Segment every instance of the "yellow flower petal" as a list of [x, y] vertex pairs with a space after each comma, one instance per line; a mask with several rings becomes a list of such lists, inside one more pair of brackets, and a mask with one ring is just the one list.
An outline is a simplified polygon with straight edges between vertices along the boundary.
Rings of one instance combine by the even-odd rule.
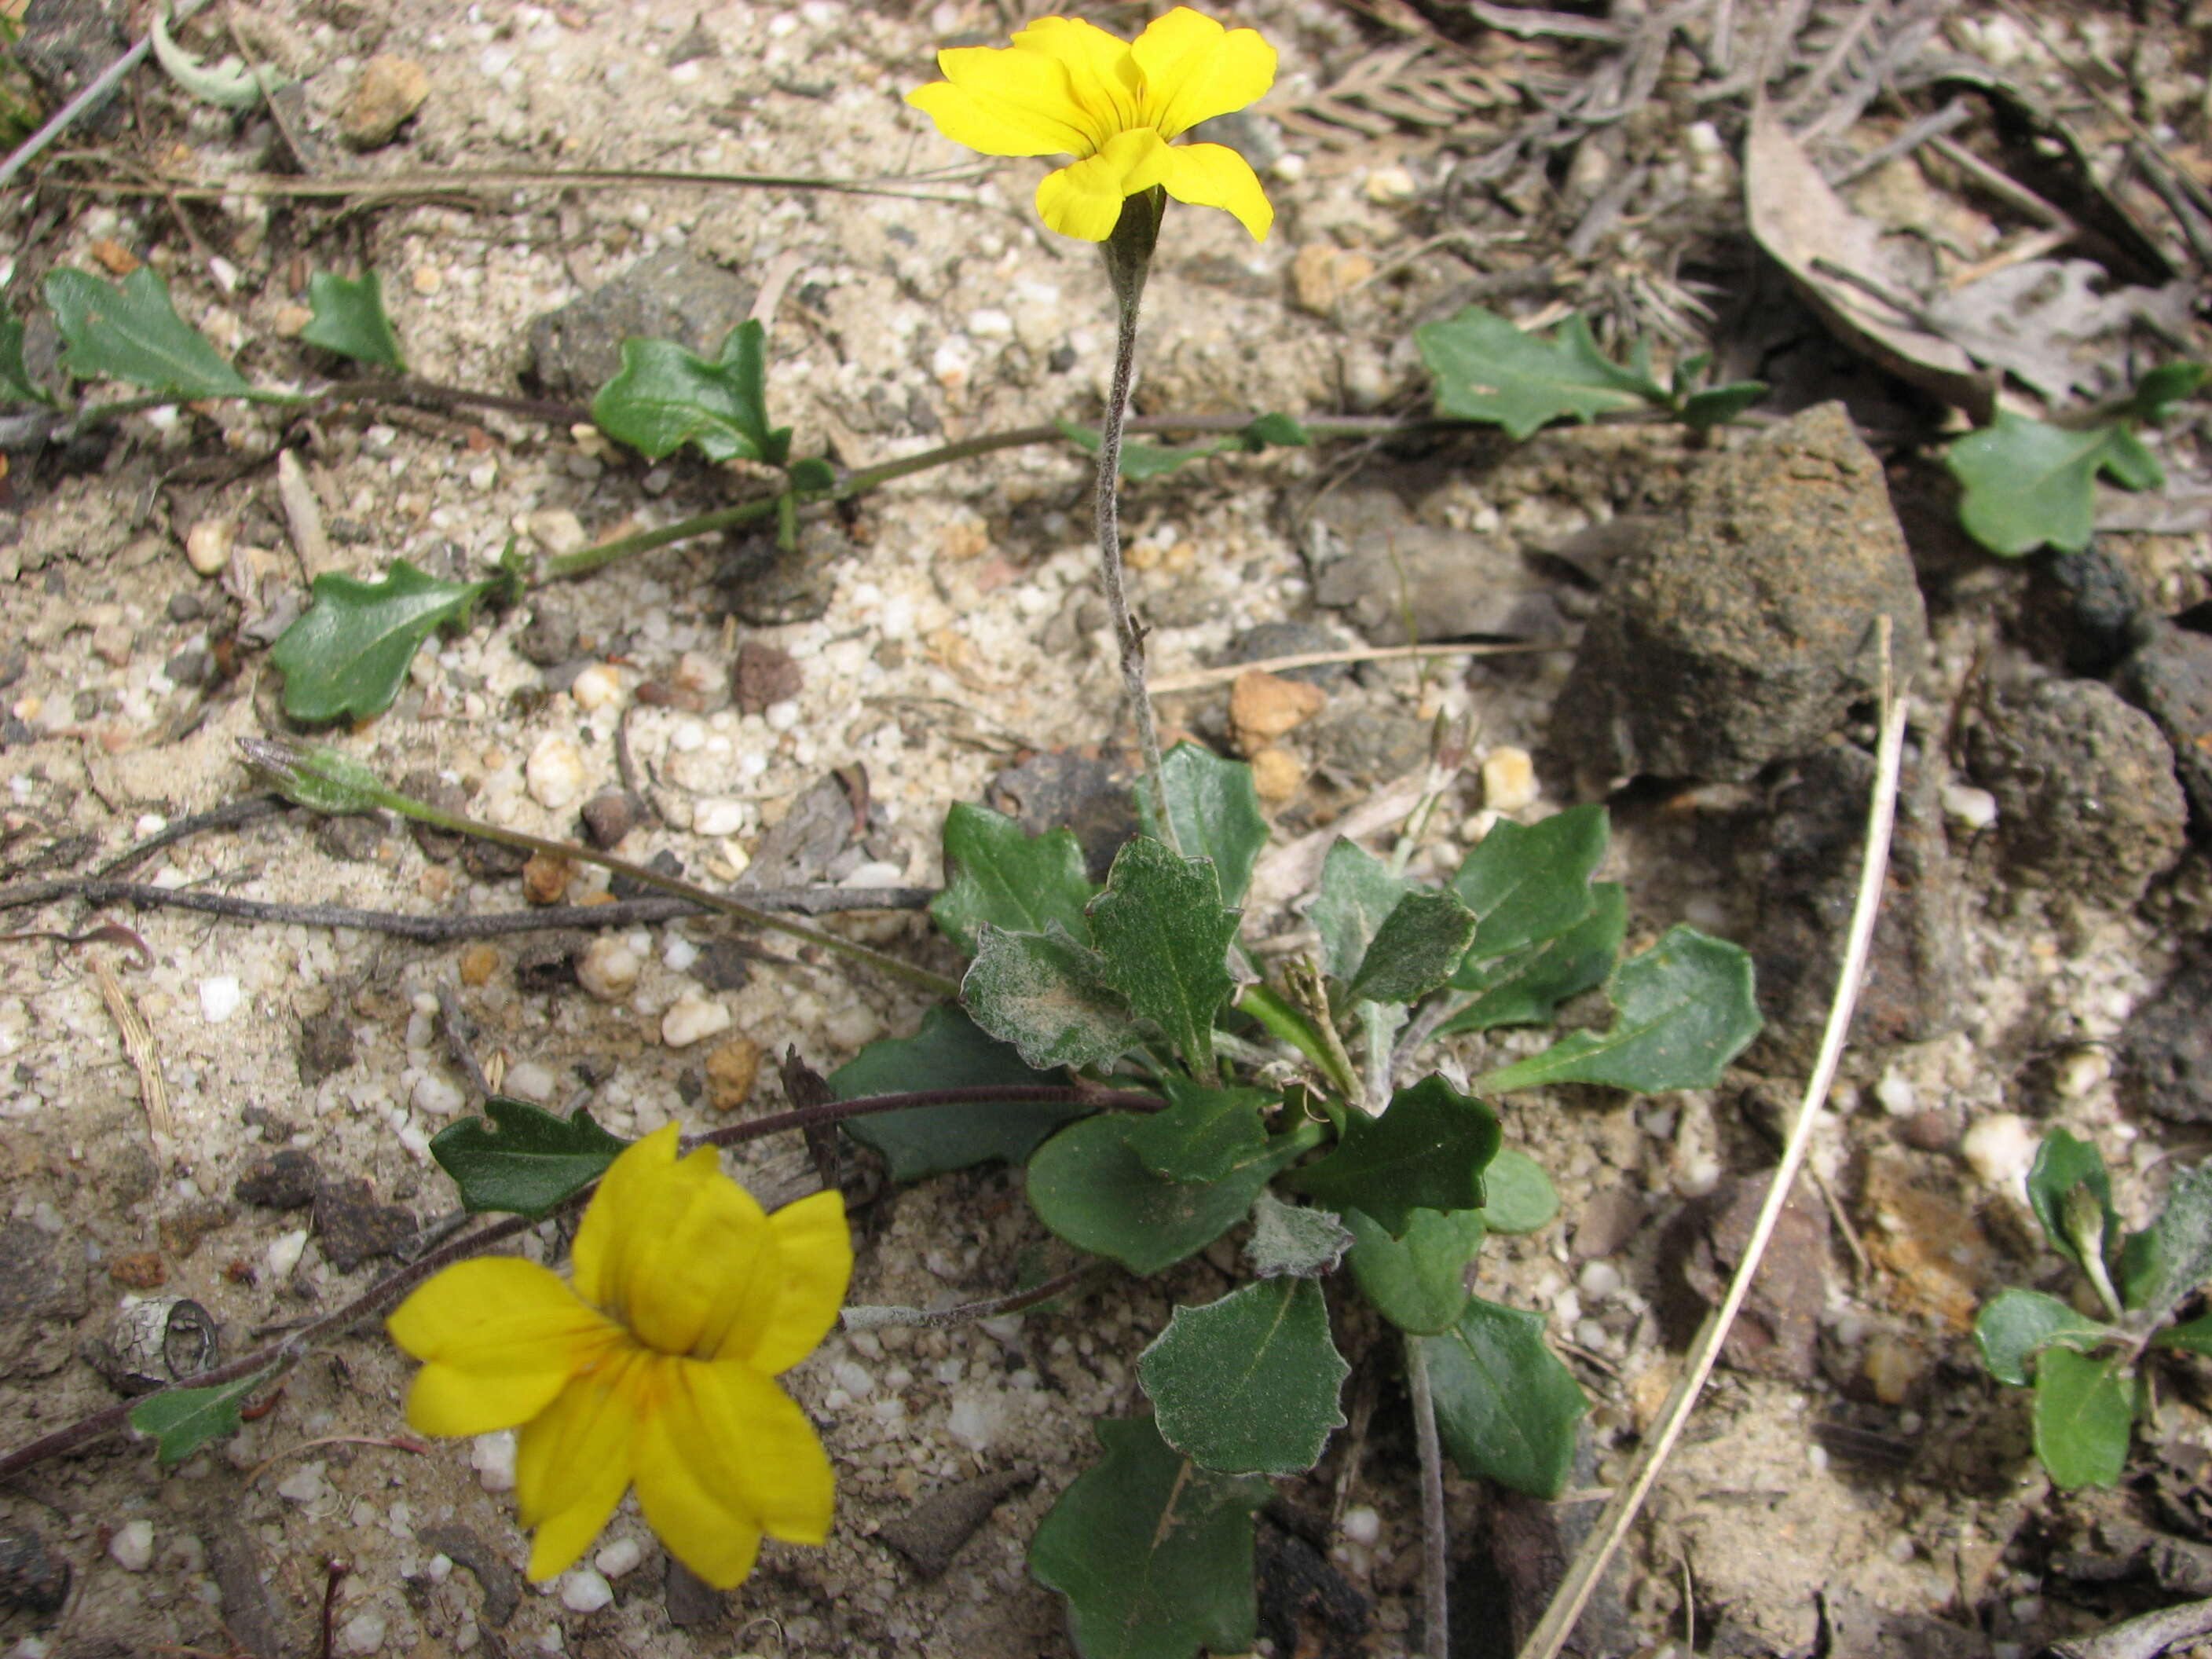
[[762, 1287], [769, 1295], [734, 1322], [714, 1353], [715, 1359], [741, 1361], [767, 1376], [781, 1373], [811, 1352], [836, 1323], [851, 1274], [853, 1252], [841, 1194], [829, 1189], [788, 1204], [768, 1217], [775, 1267]]
[[767, 1318], [774, 1303], [761, 1279], [763, 1257], [772, 1248], [767, 1221], [756, 1200], [721, 1172], [716, 1152], [703, 1147], [677, 1161], [672, 1125], [619, 1157], [580, 1227], [574, 1251], [577, 1287], [651, 1347], [666, 1354], [714, 1353], [747, 1321]]
[[987, 154], [1016, 155], [1092, 153], [1109, 134], [1075, 98], [1067, 65], [1048, 53], [1018, 46], [952, 48], [939, 52], [939, 65], [947, 79], [909, 93], [907, 102], [929, 114], [945, 137]]
[[1050, 173], [1039, 184], [1035, 205], [1048, 228], [1058, 233], [1092, 241], [1103, 241], [1111, 234], [1127, 198], [1159, 182], [1170, 152], [1152, 128], [1139, 128], [1115, 135], [1097, 155]]
[[762, 1532], [793, 1542], [818, 1544], [826, 1538], [834, 1510], [834, 1479], [826, 1454], [805, 1414], [775, 1383], [741, 1364], [673, 1362], [659, 1380], [662, 1389], [637, 1449], [635, 1477], [640, 1505], [654, 1532], [684, 1564], [715, 1588], [729, 1589], [749, 1573]]
[[1170, 141], [1203, 120], [1246, 107], [1264, 95], [1273, 85], [1278, 62], [1276, 51], [1252, 29], [1225, 30], [1221, 24], [1183, 6], [1150, 23], [1129, 49], [1144, 76], [1146, 89], [1143, 118]]
[[518, 1438], [516, 1466], [517, 1511], [523, 1524], [536, 1529], [528, 1574], [535, 1581], [554, 1577], [574, 1564], [605, 1526], [631, 1480], [635, 1453], [658, 1367], [674, 1364], [632, 1347], [619, 1351], [604, 1364], [573, 1379], [548, 1407], [524, 1425]]
[[[1140, 112], [1143, 80], [1127, 43], [1086, 21], [1051, 15], [1013, 34], [1013, 47], [1041, 53], [1059, 62], [1067, 72], [1069, 93], [1086, 119], [1084, 125], [1096, 135], [1109, 134], [1142, 125]], [[1068, 152], [1081, 156], [1089, 151], [1079, 149]]]
[[1272, 223], [1274, 210], [1253, 169], [1240, 154], [1223, 145], [1193, 144], [1169, 148], [1165, 152], [1168, 161], [1159, 181], [1170, 196], [1186, 204], [1221, 208], [1231, 213], [1256, 240], [1265, 240]]
[[444, 1436], [471, 1435], [514, 1426], [535, 1416], [558, 1394], [571, 1375], [601, 1356], [620, 1334], [609, 1321], [578, 1298], [554, 1273], [520, 1258], [495, 1257], [456, 1263], [419, 1287], [388, 1316], [387, 1329], [398, 1346], [427, 1363], [410, 1388], [407, 1420], [419, 1432]]

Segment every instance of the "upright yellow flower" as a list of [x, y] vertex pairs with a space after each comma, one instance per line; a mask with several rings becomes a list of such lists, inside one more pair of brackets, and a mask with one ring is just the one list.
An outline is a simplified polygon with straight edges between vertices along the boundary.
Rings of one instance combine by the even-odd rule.
[[609, 1169], [574, 1239], [572, 1282], [521, 1258], [485, 1258], [459, 1263], [427, 1281], [391, 1315], [387, 1328], [398, 1346], [425, 1363], [408, 1394], [408, 1423], [427, 1435], [465, 1436], [520, 1426], [516, 1476], [520, 1520], [536, 1532], [528, 1572], [540, 1581], [562, 1572], [590, 1546], [634, 1481], [646, 1520], [678, 1559], [711, 1585], [728, 1589], [750, 1574], [763, 1533], [792, 1542], [822, 1543], [831, 1522], [835, 1480], [825, 1452], [806, 1417], [772, 1379], [816, 1348], [837, 1317], [853, 1263], [841, 1195], [817, 1193], [768, 1216], [704, 1147], [679, 1160], [673, 1125], [626, 1149]]
[[1172, 141], [1203, 120], [1243, 108], [1264, 94], [1273, 84], [1278, 54], [1254, 29], [1231, 29], [1188, 8], [1176, 7], [1128, 44], [1084, 21], [1049, 16], [1014, 34], [1011, 47], [948, 48], [938, 55], [945, 80], [921, 87], [906, 101], [927, 113], [945, 137], [988, 155], [1015, 156], [1070, 154], [1078, 159], [1045, 178], [1036, 193], [1036, 210], [1051, 229], [1093, 242], [1111, 235], [1127, 198], [1158, 186], [1180, 202], [1225, 209], [1258, 240], [1267, 234], [1273, 212], [1253, 169], [1236, 151], [1218, 144], [1172, 145]]

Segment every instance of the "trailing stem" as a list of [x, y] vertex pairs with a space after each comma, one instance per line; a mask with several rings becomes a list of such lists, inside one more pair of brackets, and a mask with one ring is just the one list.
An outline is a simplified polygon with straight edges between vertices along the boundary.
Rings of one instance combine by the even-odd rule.
[[1115, 359], [1102, 429], [1095, 493], [1095, 525], [1105, 593], [1116, 633], [1125, 693], [1136, 731], [1146, 789], [1163, 840], [1180, 855], [1182, 851], [1165, 796], [1157, 726], [1147, 686], [1142, 631], [1133, 615], [1127, 598], [1118, 516], [1118, 483], [1122, 438], [1133, 382], [1137, 331], [1141, 299], [1165, 198], [1156, 188], [1127, 198], [1114, 233], [1103, 246], [1118, 313]]
[[1449, 1553], [1441, 1449], [1425, 1353], [1421, 1340], [1409, 1335], [1405, 1340], [1408, 1386], [1418, 1449], [1423, 1522], [1423, 1553], [1424, 1647], [1431, 1659], [1445, 1659], [1449, 1650]]

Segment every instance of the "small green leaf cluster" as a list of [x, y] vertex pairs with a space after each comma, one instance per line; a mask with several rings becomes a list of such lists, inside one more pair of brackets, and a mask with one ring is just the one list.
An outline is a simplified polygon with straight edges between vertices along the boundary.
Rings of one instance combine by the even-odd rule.
[[2212, 1356], [2212, 1314], [2170, 1325], [2175, 1310], [2212, 1275], [2212, 1164], [2188, 1170], [2174, 1180], [2161, 1212], [2142, 1231], [2125, 1232], [2113, 1205], [2110, 1179], [2096, 1146], [2059, 1129], [2045, 1139], [2027, 1181], [2030, 1205], [2052, 1248], [2081, 1271], [2104, 1316], [2085, 1315], [2070, 1303], [2037, 1290], [2005, 1289], [1984, 1307], [1976, 1324], [1975, 1337], [1988, 1370], [2002, 1383], [2033, 1389], [2033, 1446], [2053, 1481], [2064, 1487], [2115, 1485], [2124, 1464], [2134, 1425], [2150, 1407], [2143, 1359], [2154, 1349]]
[[2086, 549], [2094, 528], [2094, 486], [2101, 476], [2133, 492], [2161, 489], [2166, 482], [2162, 465], [2135, 433], [2138, 423], [2159, 424], [2201, 388], [2208, 373], [2206, 366], [2182, 361], [2146, 374], [2130, 395], [2101, 410], [2086, 424], [2060, 425], [2000, 410], [1991, 423], [1951, 445], [1946, 465], [1961, 486], [1960, 522], [1975, 540], [1993, 552], [2012, 557], [2047, 545], [2064, 552]]
[[[1474, 1294], [1474, 1262], [1487, 1236], [1548, 1225], [1559, 1202], [1540, 1166], [1503, 1145], [1492, 1098], [1505, 1089], [1570, 1079], [1644, 1090], [1709, 1085], [1759, 1029], [1747, 957], [1684, 927], [1620, 963], [1626, 912], [1618, 886], [1592, 880], [1607, 845], [1602, 810], [1578, 807], [1531, 827], [1499, 823], [1443, 887], [1425, 886], [1348, 841], [1330, 850], [1310, 909], [1318, 953], [1269, 977], [1238, 942], [1241, 909], [1267, 835], [1247, 768], [1184, 744], [1163, 765], [1164, 824], [1140, 795], [1141, 834], [1123, 846], [1099, 886], [1067, 830], [1033, 836], [988, 808], [955, 805], [944, 828], [946, 887], [932, 908], [939, 929], [971, 957], [957, 1009], [934, 1010], [915, 1036], [875, 1042], [830, 1080], [838, 1096], [973, 1084], [1059, 1084], [1071, 1069], [1157, 1096], [1152, 1113], [1013, 1109], [1002, 1103], [913, 1109], [848, 1123], [903, 1179], [999, 1158], [1022, 1163], [1031, 1210], [1062, 1243], [1148, 1277], [1188, 1260], [1249, 1221], [1249, 1279], [1204, 1305], [1179, 1307], [1136, 1366], [1151, 1414], [1098, 1425], [1104, 1459], [1070, 1485], [1036, 1536], [1030, 1560], [1038, 1580], [1064, 1594], [1082, 1652], [1179, 1659], [1201, 1647], [1237, 1651], [1253, 1641], [1252, 1516], [1275, 1479], [1311, 1469], [1344, 1418], [1339, 1396], [1350, 1369], [1332, 1335], [1355, 1296], [1424, 1358], [1444, 1445], [1463, 1471], [1545, 1497], [1562, 1488], [1587, 1401], [1545, 1340], [1543, 1318]], [[1602, 989], [1613, 1017], [1462, 1085], [1397, 1048], [1414, 1018], [1435, 1033], [1546, 1023], [1567, 999]]]
[[[1188, 463], [1228, 453], [1256, 453], [1271, 447], [1298, 447], [1310, 446], [1313, 438], [1302, 424], [1286, 415], [1269, 414], [1255, 418], [1237, 432], [1209, 444], [1176, 447], [1141, 439], [1126, 440], [1121, 447], [1116, 474], [1133, 483], [1170, 473]], [[1103, 434], [1096, 428], [1063, 419], [1054, 422], [1059, 430], [1087, 454], [1097, 457], [1103, 448]]]
[[1413, 331], [1417, 346], [1436, 384], [1436, 410], [1443, 416], [1498, 424], [1519, 441], [1554, 421], [1568, 418], [1586, 422], [1606, 414], [1649, 409], [1668, 411], [1696, 431], [1706, 431], [1735, 419], [1765, 394], [1767, 386], [1753, 380], [1709, 385], [1711, 354], [1700, 354], [1681, 362], [1665, 385], [1653, 377], [1648, 339], [1637, 338], [1626, 364], [1615, 362], [1601, 350], [1584, 317], [1570, 313], [1547, 339], [1524, 331], [1504, 317], [1473, 305], [1451, 318], [1424, 325]]

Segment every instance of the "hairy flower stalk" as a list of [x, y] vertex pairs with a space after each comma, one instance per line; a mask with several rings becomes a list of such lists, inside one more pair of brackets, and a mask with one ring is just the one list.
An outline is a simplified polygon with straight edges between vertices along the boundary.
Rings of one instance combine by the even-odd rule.
[[913, 91], [907, 100], [929, 115], [945, 137], [988, 154], [1016, 157], [1066, 154], [1076, 158], [1040, 182], [1035, 205], [1053, 231], [1101, 244], [1118, 310], [1115, 358], [1097, 462], [1095, 521], [1105, 590], [1115, 627], [1123, 680], [1159, 832], [1172, 847], [1176, 839], [1162, 787], [1158, 730], [1146, 685], [1142, 632], [1127, 604], [1118, 522], [1118, 465], [1134, 372], [1136, 332], [1142, 292], [1167, 198], [1228, 210], [1256, 239], [1265, 239], [1273, 211], [1249, 163], [1227, 146], [1173, 143], [1198, 123], [1246, 107], [1272, 87], [1277, 53], [1252, 29], [1231, 30], [1189, 9], [1177, 6], [1128, 43], [1079, 20], [1048, 16], [1017, 33], [1007, 48], [947, 48], [938, 58], [945, 78]]

